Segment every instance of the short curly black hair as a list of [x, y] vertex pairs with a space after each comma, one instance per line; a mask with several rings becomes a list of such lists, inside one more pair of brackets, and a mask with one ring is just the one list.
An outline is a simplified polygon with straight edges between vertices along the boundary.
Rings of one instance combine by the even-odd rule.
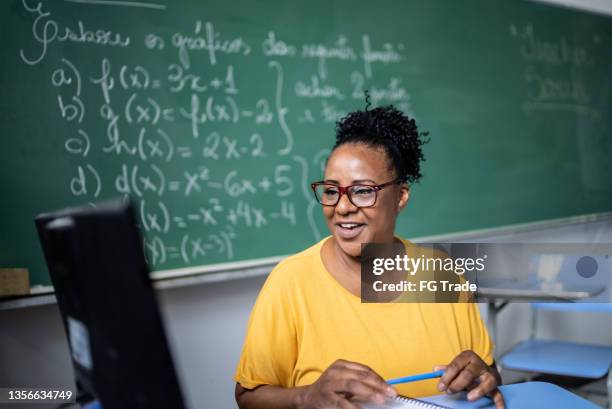
[[396, 171], [398, 178], [403, 178], [410, 183], [417, 182], [422, 177], [420, 163], [425, 160], [421, 147], [430, 140], [426, 138], [429, 132], [419, 132], [415, 120], [409, 117], [391, 105], [383, 107], [378, 107], [370, 110], [366, 107], [364, 111], [355, 111], [348, 114], [336, 123], [336, 142], [331, 151], [344, 144], [351, 143], [361, 143], [374, 148], [383, 149], [389, 157], [391, 165]]

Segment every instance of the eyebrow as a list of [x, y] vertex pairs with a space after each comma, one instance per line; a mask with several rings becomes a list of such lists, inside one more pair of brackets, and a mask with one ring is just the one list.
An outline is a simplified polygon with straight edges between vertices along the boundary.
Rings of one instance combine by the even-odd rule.
[[[353, 184], [357, 184], [367, 182], [369, 182], [373, 184], [376, 184], [376, 182], [370, 179], [360, 179], [358, 180], [354, 180], [350, 183]], [[337, 184], [341, 184], [336, 180], [330, 179], [326, 179], [322, 181], [326, 183]]]

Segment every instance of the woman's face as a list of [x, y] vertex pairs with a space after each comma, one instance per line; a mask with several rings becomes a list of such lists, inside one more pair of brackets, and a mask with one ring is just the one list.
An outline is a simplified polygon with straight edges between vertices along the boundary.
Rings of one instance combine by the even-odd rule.
[[[342, 251], [349, 256], [356, 257], [361, 254], [361, 244], [371, 242], [385, 243], [393, 241], [396, 219], [400, 211], [408, 201], [409, 193], [406, 184], [393, 184], [378, 191], [375, 205], [367, 208], [358, 208], [350, 202], [346, 194], [342, 195], [336, 206], [322, 206], [327, 225], [336, 242]], [[377, 185], [385, 183], [397, 178], [395, 170], [391, 168], [388, 156], [382, 149], [376, 149], [360, 143], [348, 143], [340, 146], [334, 150], [329, 158], [325, 171], [325, 182], [346, 186], [358, 183]]]

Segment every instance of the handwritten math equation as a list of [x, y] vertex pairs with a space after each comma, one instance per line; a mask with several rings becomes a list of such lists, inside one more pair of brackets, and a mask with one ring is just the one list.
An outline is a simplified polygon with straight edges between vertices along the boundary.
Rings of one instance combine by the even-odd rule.
[[[78, 201], [89, 202], [122, 194], [134, 199], [145, 238], [145, 249], [152, 270], [205, 263], [209, 260], [232, 261], [240, 254], [241, 235], [250, 230], [259, 231], [302, 228], [311, 231], [314, 240], [323, 237], [317, 222], [320, 211], [309, 190], [309, 182], [320, 177], [333, 139], [333, 124], [346, 114], [349, 106], [364, 107], [364, 90], [369, 90], [373, 105], [392, 104], [411, 114], [410, 97], [398, 66], [406, 59], [402, 43], [374, 41], [366, 32], [353, 39], [339, 32], [329, 43], [293, 43], [283, 39], [279, 30], [268, 30], [260, 39], [221, 31], [214, 22], [196, 18], [188, 28], [174, 30], [131, 32], [91, 25], [85, 18], [68, 21], [54, 11], [52, 2], [23, 0], [21, 4], [31, 26], [31, 37], [24, 39], [18, 55], [25, 67], [48, 66], [48, 92], [55, 96], [54, 109], [61, 130], [48, 136], [60, 140], [67, 161], [74, 165], [71, 178], [56, 182]], [[327, 123], [328, 135], [312, 135], [319, 125]], [[160, 6], [151, 13], [163, 13], [167, 6]], [[61, 7], [84, 7], [85, 2]], [[342, 66], [343, 77], [339, 78], [337, 66]], [[60, 51], [69, 46], [70, 54]], [[386, 74], [377, 76], [378, 68]]]

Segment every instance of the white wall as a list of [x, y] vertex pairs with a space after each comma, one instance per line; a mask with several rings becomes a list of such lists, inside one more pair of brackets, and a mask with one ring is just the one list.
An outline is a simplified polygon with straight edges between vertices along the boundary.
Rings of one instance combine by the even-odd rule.
[[188, 398], [191, 408], [236, 408], [234, 397], [234, 382], [231, 380], [241, 349], [249, 313], [265, 277], [252, 278], [192, 287], [171, 289], [160, 292], [160, 298], [170, 340], [174, 353], [184, 392]]
[[603, 14], [612, 15], [612, 0], [533, 0], [533, 1], [545, 3], [552, 5], [587, 11], [595, 13]]

